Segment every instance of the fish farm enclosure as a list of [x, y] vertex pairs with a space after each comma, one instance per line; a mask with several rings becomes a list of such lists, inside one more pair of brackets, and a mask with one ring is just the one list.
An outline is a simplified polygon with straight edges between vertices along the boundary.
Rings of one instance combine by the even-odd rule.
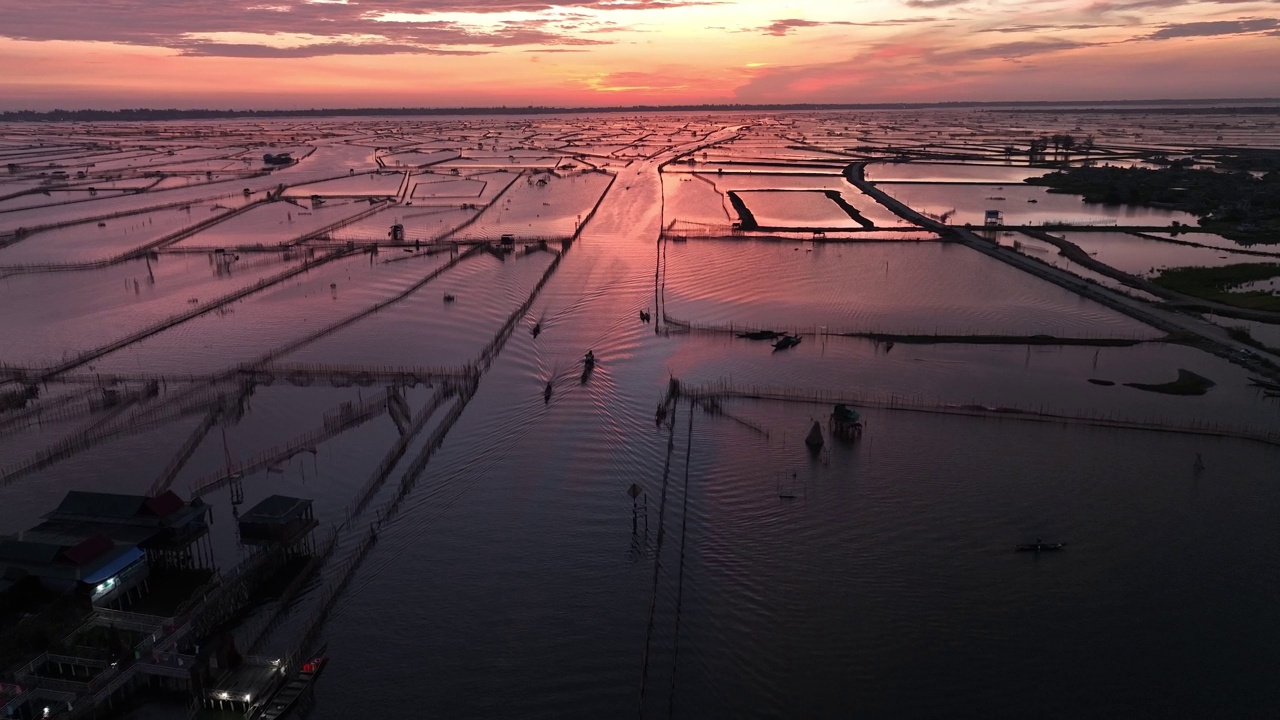
[[421, 117], [0, 124], [0, 703], [10, 718], [354, 717], [371, 708], [391, 717], [915, 717], [1273, 716], [1280, 708], [1280, 618], [1280, 238], [1268, 200], [1205, 200], [1198, 184], [1220, 177], [1262, 197], [1280, 198], [1280, 112], [1184, 112], [1168, 109], [961, 110]]

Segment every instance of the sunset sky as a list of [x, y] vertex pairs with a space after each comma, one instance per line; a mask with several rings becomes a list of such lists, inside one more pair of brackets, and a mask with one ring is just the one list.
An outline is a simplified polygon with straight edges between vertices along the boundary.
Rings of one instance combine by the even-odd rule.
[[540, 105], [589, 106], [739, 102], [745, 103], [1276, 97], [1280, 89], [1280, 0], [853, 0], [801, 2], [778, 0], [327, 0], [0, 0], [0, 109], [163, 107], [265, 108]]

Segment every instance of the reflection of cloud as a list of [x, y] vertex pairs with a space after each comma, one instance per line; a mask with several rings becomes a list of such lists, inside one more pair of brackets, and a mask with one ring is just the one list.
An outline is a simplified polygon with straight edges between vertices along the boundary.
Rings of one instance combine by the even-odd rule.
[[905, 5], [915, 8], [938, 8], [954, 6], [966, 3], [969, 0], [906, 0]]
[[1280, 22], [1272, 18], [1259, 18], [1242, 20], [1193, 22], [1167, 25], [1142, 39], [1157, 40], [1191, 37], [1206, 37], [1256, 33], [1268, 30], [1274, 30], [1280, 27]]

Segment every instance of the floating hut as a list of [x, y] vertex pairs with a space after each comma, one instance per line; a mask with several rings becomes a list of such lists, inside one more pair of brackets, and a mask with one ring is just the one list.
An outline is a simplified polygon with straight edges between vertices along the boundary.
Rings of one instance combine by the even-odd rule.
[[310, 534], [318, 525], [313, 514], [311, 500], [278, 495], [271, 495], [237, 518], [241, 540], [246, 545], [276, 545], [287, 548], [293, 554], [307, 554], [312, 552]]
[[836, 404], [831, 415], [829, 423], [832, 436], [850, 440], [860, 437], [863, 429], [863, 424], [857, 411], [842, 404]]

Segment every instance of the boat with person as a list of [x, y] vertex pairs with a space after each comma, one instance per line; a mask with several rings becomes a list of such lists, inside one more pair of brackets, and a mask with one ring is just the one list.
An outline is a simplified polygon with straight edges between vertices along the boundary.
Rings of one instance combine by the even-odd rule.
[[1280, 384], [1272, 381], [1250, 377], [1250, 383], [1254, 386], [1262, 388], [1267, 391], [1275, 392], [1280, 391]]
[[797, 335], [783, 335], [773, 345], [774, 351], [784, 350], [794, 347], [800, 343], [802, 338]]

